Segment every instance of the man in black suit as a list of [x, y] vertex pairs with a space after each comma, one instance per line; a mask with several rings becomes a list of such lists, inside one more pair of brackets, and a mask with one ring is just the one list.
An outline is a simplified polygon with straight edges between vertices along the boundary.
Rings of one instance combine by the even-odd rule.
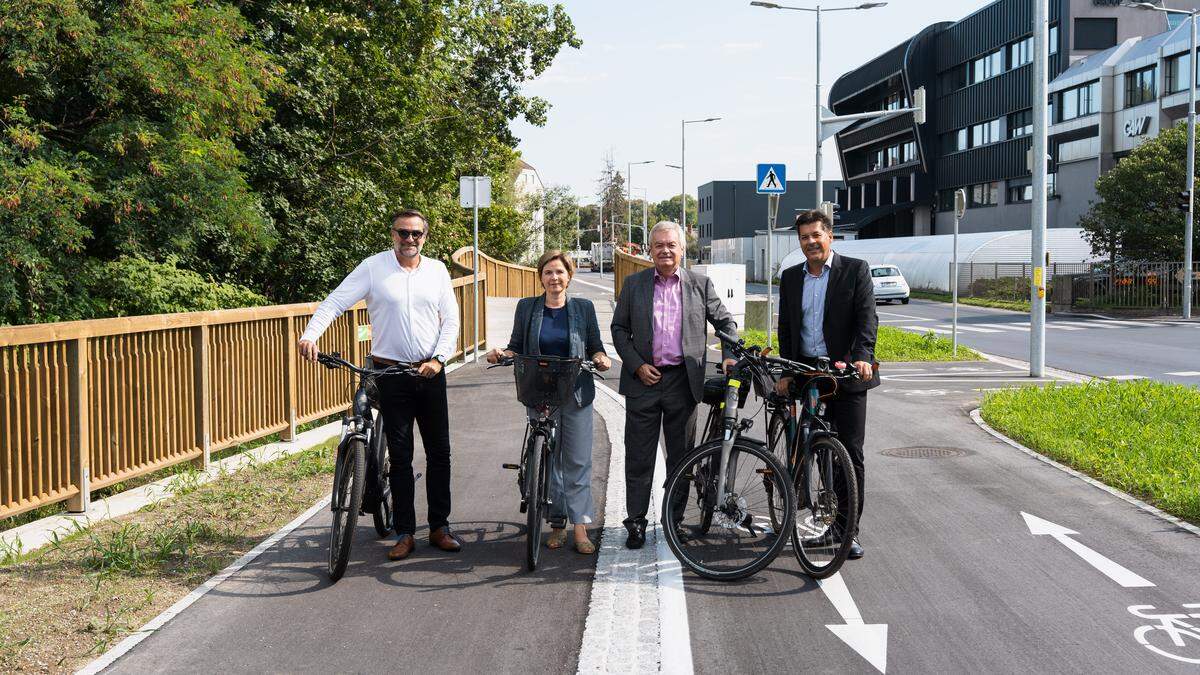
[[[798, 214], [795, 224], [806, 263], [788, 268], [781, 276], [778, 331], [780, 354], [783, 358], [812, 363], [820, 356], [852, 364], [862, 379], [843, 382], [836, 396], [827, 402], [827, 415], [836, 424], [839, 438], [850, 453], [856, 474], [858, 493], [858, 512], [860, 520], [864, 502], [864, 444], [867, 406], [866, 391], [880, 384], [873, 367], [878, 323], [869, 264], [865, 261], [832, 253], [832, 221], [818, 209]], [[862, 558], [864, 552], [856, 536], [848, 556], [852, 559]], [[787, 395], [792, 378], [781, 378], [778, 388], [780, 394]]]

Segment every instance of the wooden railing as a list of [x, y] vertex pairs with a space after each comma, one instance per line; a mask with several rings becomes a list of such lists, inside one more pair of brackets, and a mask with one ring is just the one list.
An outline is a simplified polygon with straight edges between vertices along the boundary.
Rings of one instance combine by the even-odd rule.
[[[0, 517], [12, 516], [44, 504], [67, 500], [69, 511], [86, 511], [91, 491], [186, 460], [206, 467], [212, 452], [281, 431], [285, 440], [294, 437], [296, 426], [344, 410], [350, 398], [347, 374], [300, 362], [294, 346], [318, 303], [0, 327]], [[370, 332], [366, 308], [361, 303], [334, 322], [319, 341], [322, 351], [338, 351], [358, 364], [370, 349]], [[460, 330], [455, 358], [469, 349], [473, 333], [472, 276], [452, 281], [459, 308]], [[486, 325], [486, 303], [481, 303], [480, 326]], [[487, 278], [481, 273], [481, 290], [487, 290]]]
[[614, 253], [614, 261], [613, 265], [614, 275], [614, 297], [619, 298], [624, 281], [626, 277], [639, 271], [650, 268], [654, 266], [650, 260], [634, 256], [617, 249]]
[[[537, 269], [497, 260], [481, 252], [480, 259], [480, 267], [481, 277], [485, 277], [489, 280], [486, 297], [506, 297], [519, 298], [540, 295], [542, 290], [538, 277]], [[472, 273], [474, 252], [472, 247], [462, 247], [451, 255], [455, 274], [469, 275]]]

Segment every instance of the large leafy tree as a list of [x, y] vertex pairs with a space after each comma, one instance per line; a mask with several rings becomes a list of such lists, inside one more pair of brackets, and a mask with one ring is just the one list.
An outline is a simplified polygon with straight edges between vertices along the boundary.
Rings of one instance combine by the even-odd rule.
[[[1096, 187], [1100, 199], [1079, 222], [1095, 253], [1117, 260], [1178, 261], [1183, 260], [1183, 240], [1184, 214], [1178, 209], [1179, 193], [1186, 189], [1187, 147], [1186, 124], [1181, 123], [1146, 141], [1097, 180]], [[1193, 244], [1200, 247], [1200, 235]]]
[[[680, 206], [680, 196], [677, 195], [655, 204], [653, 212], [657, 221], [671, 221], [681, 223]], [[687, 198], [687, 221], [689, 228], [694, 228], [697, 224], [697, 200], [689, 194]]]
[[517, 160], [509, 124], [520, 116], [537, 125], [545, 121], [547, 102], [521, 93], [521, 84], [543, 72], [563, 46], [579, 44], [563, 8], [512, 0], [394, 0], [388, 3], [328, 0], [243, 4], [246, 16], [256, 25], [265, 48], [284, 69], [288, 85], [270, 99], [276, 115], [243, 139], [251, 183], [264, 197], [266, 208], [281, 237], [269, 264], [259, 268], [255, 286], [281, 301], [311, 299], [323, 294], [366, 255], [388, 247], [388, 215], [401, 207], [419, 208], [431, 218], [431, 235], [426, 254], [443, 256], [470, 241], [471, 214], [457, 205], [458, 175], [491, 175], [494, 206], [481, 212], [481, 246], [493, 256], [522, 258], [530, 239], [511, 186]]
[[116, 3], [93, 0], [28, 0], [0, 5], [0, 210], [0, 321], [20, 322], [89, 317], [94, 308], [87, 298], [94, 262], [128, 255], [159, 259], [174, 255], [188, 269], [224, 278], [266, 248], [272, 239], [270, 224], [241, 173], [242, 157], [232, 139], [256, 127], [267, 112], [264, 95], [277, 84], [277, 72], [255, 45], [238, 10], [226, 4], [194, 0], [144, 0]]

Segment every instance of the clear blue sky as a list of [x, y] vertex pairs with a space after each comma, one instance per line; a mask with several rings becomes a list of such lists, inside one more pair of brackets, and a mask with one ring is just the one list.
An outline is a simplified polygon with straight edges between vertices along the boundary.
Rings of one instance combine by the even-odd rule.
[[[519, 121], [514, 127], [524, 159], [537, 168], [545, 184], [566, 184], [588, 204], [594, 197], [604, 155], [610, 150], [623, 173], [627, 161], [656, 160], [654, 165], [633, 167], [634, 197], [645, 187], [652, 202], [680, 193], [679, 171], [661, 165], [680, 162], [680, 120], [720, 116], [721, 122], [688, 126], [687, 188], [694, 196], [697, 186], [712, 180], [752, 180], [756, 162], [786, 162], [790, 180], [806, 179], [813, 169], [814, 13], [750, 7], [749, 0], [568, 0], [564, 3], [584, 44], [580, 50], [566, 49], [544, 75], [526, 87], [526, 92], [547, 98], [552, 105], [547, 124], [539, 129]], [[824, 94], [839, 75], [868, 61], [932, 23], [962, 18], [990, 1], [932, 2], [925, 0], [891, 0], [886, 7], [863, 11], [832, 12], [823, 15], [822, 81]], [[840, 176], [834, 141], [824, 144], [825, 178]], [[780, 3], [813, 8], [815, 3], [798, 0]], [[853, 0], [823, 4], [830, 7], [860, 4]]]

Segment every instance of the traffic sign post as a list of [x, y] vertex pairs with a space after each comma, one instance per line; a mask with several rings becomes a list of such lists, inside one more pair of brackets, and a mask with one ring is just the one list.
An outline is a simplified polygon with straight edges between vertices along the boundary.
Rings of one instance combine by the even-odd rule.
[[768, 347], [771, 343], [774, 319], [773, 298], [773, 256], [772, 252], [773, 234], [778, 212], [779, 196], [786, 193], [787, 186], [786, 177], [786, 165], [781, 163], [758, 163], [756, 170], [756, 193], [768, 195], [768, 220], [766, 253], [767, 301], [767, 323], [766, 330]]
[[491, 178], [487, 176], [461, 176], [460, 181], [460, 207], [473, 209], [473, 342], [472, 350], [474, 363], [478, 364], [479, 338], [479, 290], [478, 279], [480, 254], [479, 245], [478, 222], [479, 207], [488, 208], [491, 204]]
[[954, 192], [954, 220], [952, 268], [953, 316], [952, 332], [953, 348], [953, 356], [957, 358], [958, 334], [958, 294], [959, 286], [958, 245], [959, 223], [966, 211], [966, 191], [960, 188]]

